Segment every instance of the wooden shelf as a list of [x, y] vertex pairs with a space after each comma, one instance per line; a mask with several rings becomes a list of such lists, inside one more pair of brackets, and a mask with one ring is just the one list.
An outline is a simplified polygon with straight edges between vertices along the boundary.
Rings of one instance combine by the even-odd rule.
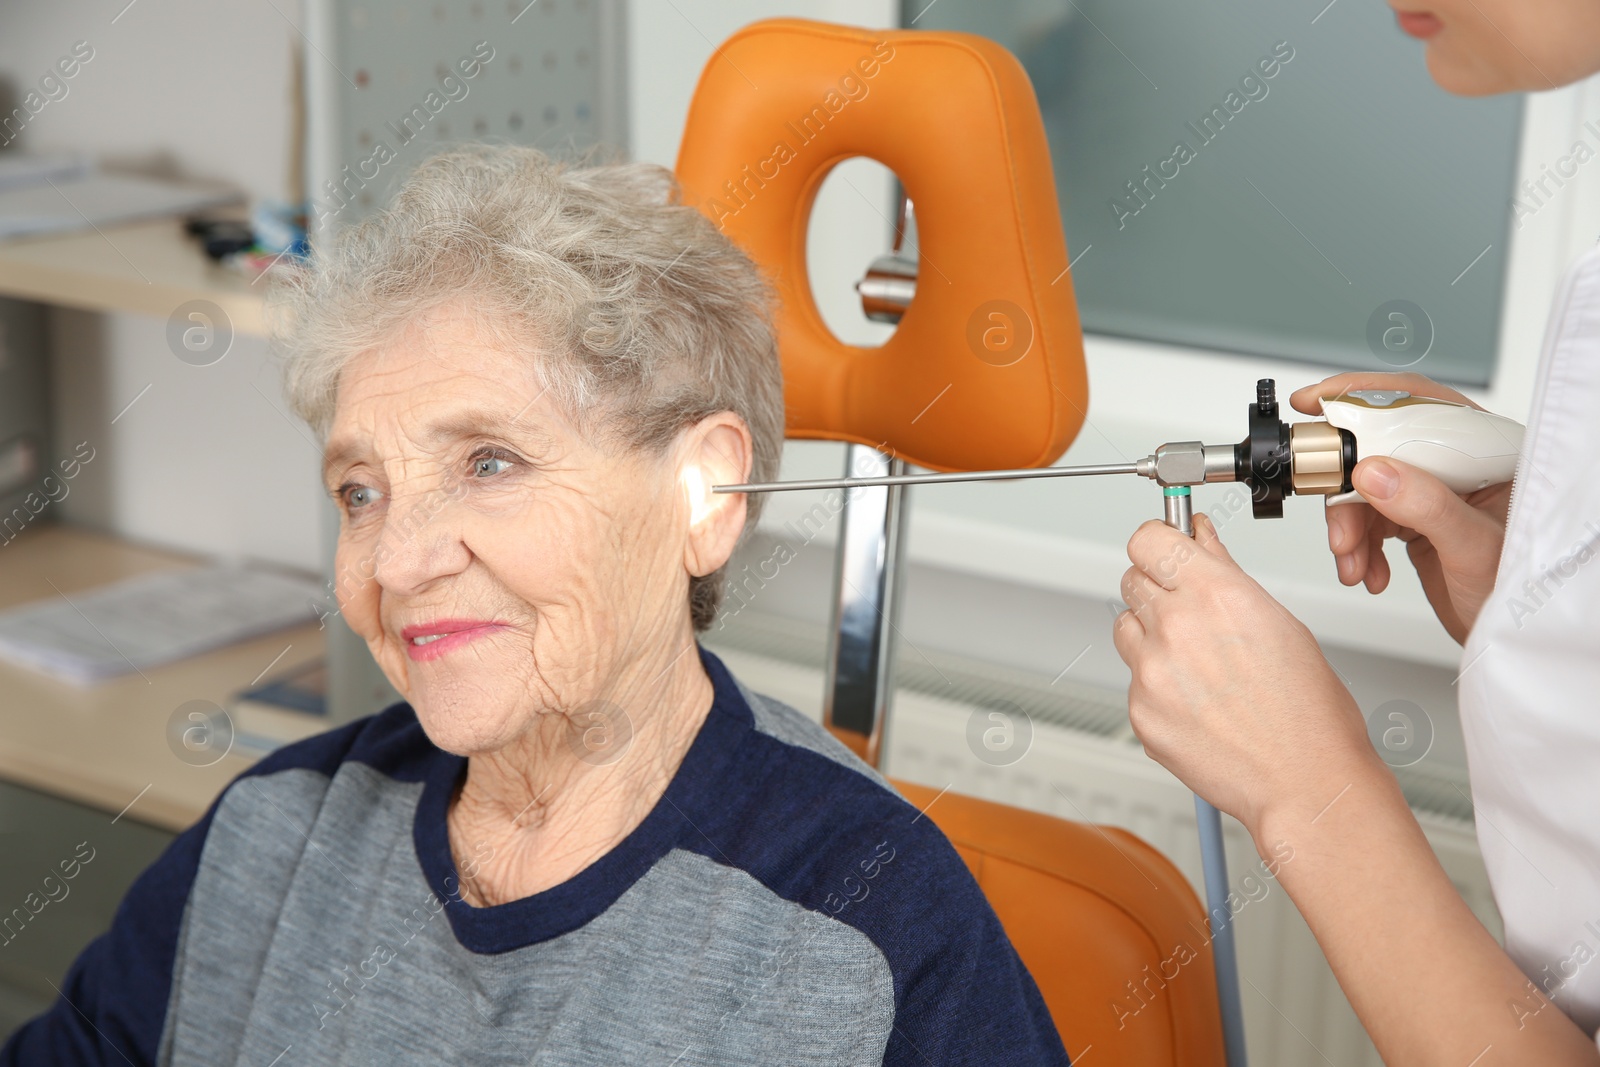
[[[210, 766], [196, 768], [180, 759], [168, 745], [168, 721], [178, 706], [200, 698], [227, 707], [232, 694], [248, 686], [270, 666], [273, 676], [324, 656], [324, 633], [316, 624], [307, 624], [161, 667], [82, 689], [21, 666], [0, 662], [0, 778], [118, 814], [128, 806], [127, 817], [175, 831], [191, 825], [232, 778], [252, 764], [257, 754], [234, 751]], [[135, 575], [202, 565], [202, 560], [59, 524], [30, 528], [0, 548], [0, 608], [84, 590]]]
[[184, 302], [202, 298], [216, 304], [227, 314], [237, 335], [265, 336], [263, 308], [265, 281], [253, 284], [240, 275], [209, 261], [196, 241], [185, 234], [180, 219], [163, 219], [66, 234], [0, 241], [0, 295], [91, 310], [136, 312], [166, 318]]

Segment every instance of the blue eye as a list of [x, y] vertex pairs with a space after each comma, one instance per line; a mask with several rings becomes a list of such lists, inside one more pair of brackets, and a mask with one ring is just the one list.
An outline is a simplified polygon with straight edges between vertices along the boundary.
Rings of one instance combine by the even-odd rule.
[[473, 455], [473, 472], [475, 477], [483, 478], [492, 476], [500, 473], [514, 462], [513, 456], [499, 449], [483, 448]]
[[333, 494], [337, 502], [350, 511], [359, 510], [368, 506], [382, 496], [381, 492], [369, 486], [361, 485], [357, 483], [345, 483], [337, 488]]

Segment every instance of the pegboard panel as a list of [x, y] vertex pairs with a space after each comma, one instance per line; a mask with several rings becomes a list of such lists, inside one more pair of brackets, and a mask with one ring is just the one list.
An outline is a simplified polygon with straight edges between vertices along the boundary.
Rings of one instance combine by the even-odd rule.
[[571, 155], [598, 145], [621, 150], [626, 145], [622, 0], [461, 0], [421, 3], [398, 0], [307, 0], [307, 47], [303, 56], [307, 119], [306, 192], [311, 201], [314, 235], [347, 223], [384, 204], [406, 173], [433, 150], [474, 140], [528, 144], [559, 155]]

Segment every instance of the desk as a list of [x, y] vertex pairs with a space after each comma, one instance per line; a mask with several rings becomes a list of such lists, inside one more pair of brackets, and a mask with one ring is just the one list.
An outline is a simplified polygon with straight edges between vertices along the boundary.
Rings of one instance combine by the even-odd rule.
[[[233, 752], [209, 767], [192, 767], [177, 757], [167, 743], [167, 722], [173, 711], [188, 700], [206, 699], [226, 707], [232, 694], [250, 685], [271, 663], [273, 676], [323, 656], [325, 632], [313, 622], [172, 664], [82, 689], [34, 671], [0, 662], [0, 778], [114, 813], [128, 807], [127, 817], [176, 832], [196, 820], [229, 780], [252, 764], [255, 756]], [[59, 594], [68, 595], [134, 575], [200, 565], [199, 559], [61, 525], [47, 524], [28, 529], [0, 549], [0, 609]]]
[[263, 308], [265, 280], [255, 284], [206, 258], [197, 241], [187, 236], [179, 219], [161, 219], [66, 234], [24, 238], [0, 242], [0, 295], [89, 310], [138, 312], [166, 318], [174, 308], [191, 299], [206, 299], [222, 307], [239, 335], [265, 336]]

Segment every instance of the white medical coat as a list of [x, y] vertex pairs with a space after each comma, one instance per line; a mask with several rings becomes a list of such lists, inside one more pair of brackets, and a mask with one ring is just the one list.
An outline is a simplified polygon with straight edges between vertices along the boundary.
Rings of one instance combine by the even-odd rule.
[[1459, 702], [1471, 777], [1477, 834], [1505, 929], [1507, 950], [1527, 976], [1591, 1035], [1600, 1027], [1600, 558], [1600, 346], [1600, 254], [1597, 248], [1570, 267], [1549, 321], [1525, 442], [1514, 482], [1506, 539], [1493, 591], [1463, 647]]

